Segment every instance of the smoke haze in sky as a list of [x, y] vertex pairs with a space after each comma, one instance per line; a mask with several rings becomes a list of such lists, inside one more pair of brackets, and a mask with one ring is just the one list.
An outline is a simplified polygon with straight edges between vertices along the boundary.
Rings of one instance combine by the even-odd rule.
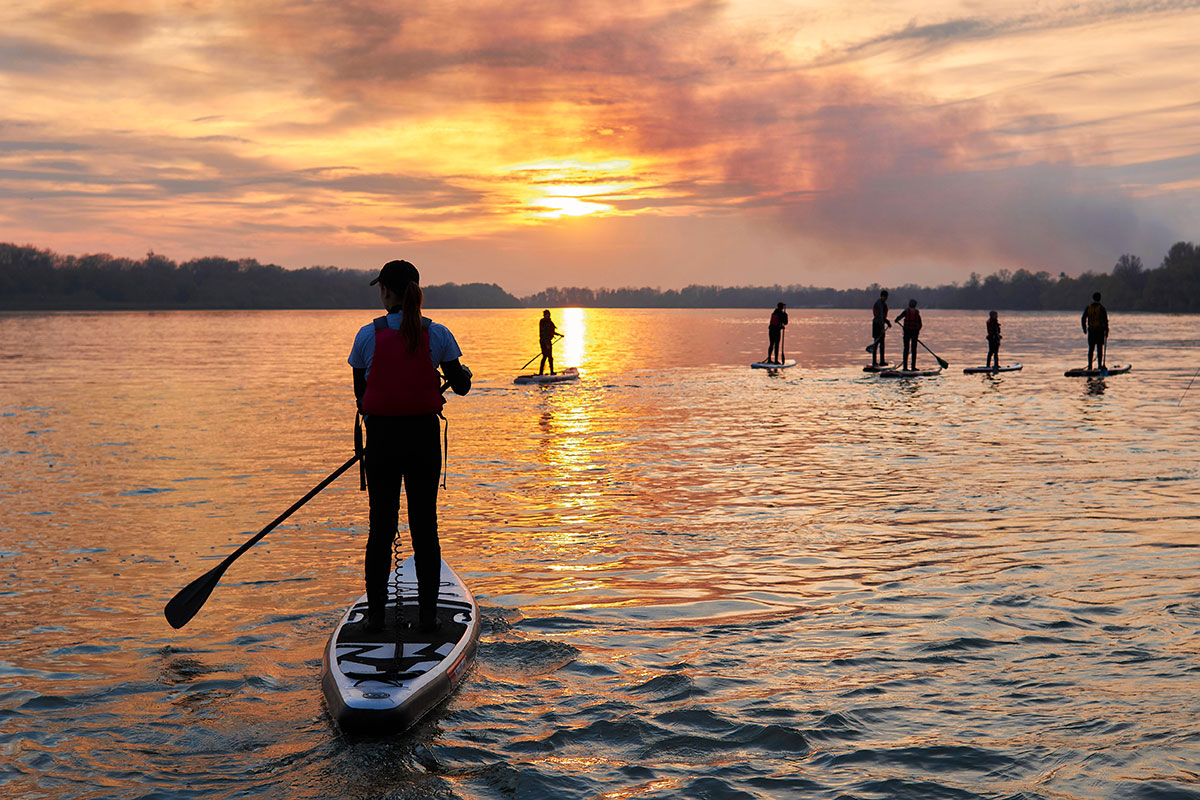
[[103, 252], [138, 257], [150, 249], [179, 260], [205, 255], [254, 258], [293, 267], [323, 264], [370, 269], [395, 256], [417, 261], [430, 282], [483, 280], [523, 293], [553, 285], [589, 286], [784, 283], [843, 286], [963, 280], [969, 273], [1021, 268], [1073, 273], [1106, 269], [1126, 251], [1153, 265], [1177, 239], [1196, 239], [1200, 191], [1200, 2], [804, 3], [700, 0], [487, 2], [276, 0], [125, 2], [16, 2], [0, 11], [0, 240], [76, 253]]

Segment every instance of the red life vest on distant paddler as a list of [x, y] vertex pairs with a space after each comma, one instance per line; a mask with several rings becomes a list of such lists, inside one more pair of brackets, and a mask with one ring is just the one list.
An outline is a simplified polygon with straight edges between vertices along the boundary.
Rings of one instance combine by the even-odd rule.
[[912, 334], [917, 332], [922, 328], [921, 316], [915, 307], [906, 307], [903, 312], [903, 326], [905, 333]]
[[387, 416], [410, 416], [441, 413], [445, 401], [440, 389], [439, 375], [431, 360], [428, 326], [431, 321], [423, 317], [419, 345], [411, 350], [401, 332], [389, 328], [386, 316], [374, 320], [375, 345], [362, 402], [363, 414]]

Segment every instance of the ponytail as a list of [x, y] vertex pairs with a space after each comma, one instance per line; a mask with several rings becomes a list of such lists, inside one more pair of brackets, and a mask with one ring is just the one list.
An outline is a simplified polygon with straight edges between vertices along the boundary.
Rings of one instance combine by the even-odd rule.
[[423, 293], [418, 283], [410, 280], [405, 286], [403, 293], [401, 306], [402, 316], [400, 328], [400, 332], [406, 341], [410, 352], [415, 351], [421, 339]]

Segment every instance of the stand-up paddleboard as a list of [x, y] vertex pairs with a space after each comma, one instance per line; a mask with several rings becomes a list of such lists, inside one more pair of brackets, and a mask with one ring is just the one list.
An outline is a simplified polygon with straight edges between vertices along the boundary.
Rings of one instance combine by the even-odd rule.
[[1099, 368], [1093, 369], [1080, 368], [1068, 370], [1063, 374], [1067, 377], [1104, 377], [1109, 375], [1113, 375], [1127, 373], [1131, 370], [1131, 365], [1115, 365], [1112, 367], [1104, 369]]
[[876, 373], [895, 369], [894, 365], [887, 362], [884, 362], [880, 364], [867, 365], [863, 367], [863, 372]]
[[408, 728], [447, 697], [462, 678], [475, 651], [480, 629], [479, 611], [475, 599], [460, 577], [443, 561], [437, 611], [438, 631], [422, 634], [417, 627], [417, 585], [414, 561], [411, 556], [392, 574], [388, 590], [398, 587], [399, 598], [389, 597], [383, 629], [374, 633], [365, 629], [368, 605], [365, 593], [343, 615], [323, 652], [322, 686], [330, 714], [344, 731], [375, 734], [396, 733]]
[[1023, 369], [1023, 365], [1019, 363], [998, 367], [972, 367], [964, 368], [963, 373], [968, 374], [993, 373], [1019, 371]]
[[515, 384], [550, 384], [570, 381], [580, 379], [579, 370], [575, 367], [571, 367], [554, 374], [531, 374], [518, 376], [514, 381]]
[[897, 378], [908, 378], [915, 377], [934, 376], [940, 374], [942, 370], [939, 368], [910, 370], [904, 369], [889, 369], [878, 373], [878, 377]]
[[762, 369], [783, 369], [796, 366], [796, 361], [792, 359], [788, 359], [781, 362], [766, 361], [762, 362], [755, 362], [750, 364], [751, 368]]

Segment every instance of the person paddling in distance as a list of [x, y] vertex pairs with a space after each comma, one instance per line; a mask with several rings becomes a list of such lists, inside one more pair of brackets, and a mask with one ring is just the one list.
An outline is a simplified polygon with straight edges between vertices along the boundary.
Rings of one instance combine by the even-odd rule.
[[[916, 299], [910, 299], [907, 307], [895, 318], [895, 322], [902, 322], [903, 338], [903, 352], [901, 369], [907, 369], [916, 370], [915, 360], [919, 335], [922, 325], [921, 317], [917, 307]], [[909, 366], [910, 353], [911, 351], [911, 366]]]
[[986, 325], [986, 338], [988, 346], [987, 358], [985, 364], [986, 367], [1000, 369], [998, 354], [1001, 339], [1002, 339], [1000, 323], [998, 319], [998, 312], [994, 310], [989, 312], [989, 316]]
[[543, 311], [543, 316], [539, 323], [539, 338], [541, 354], [541, 362], [539, 368], [539, 375], [545, 374], [545, 370], [548, 361], [551, 375], [555, 375], [552, 345], [557, 335], [556, 324], [552, 321], [549, 309]]
[[886, 329], [891, 327], [891, 322], [888, 318], [889, 309], [887, 304], [888, 292], [883, 290], [873, 306], [872, 337], [875, 345], [872, 351], [872, 366], [886, 365], [885, 348]]
[[1092, 302], [1084, 309], [1081, 319], [1082, 328], [1088, 339], [1088, 370], [1092, 370], [1094, 358], [1098, 355], [1098, 368], [1105, 369], [1105, 357], [1106, 341], [1109, 331], [1107, 311], [1100, 301], [1102, 295], [1096, 291], [1092, 296]]
[[781, 363], [780, 348], [783, 330], [788, 324], [788, 316], [786, 312], [786, 303], [778, 302], [770, 317], [768, 332], [769, 340], [768, 355], [763, 363]]
[[364, 414], [367, 436], [364, 458], [369, 501], [369, 532], [365, 556], [365, 579], [368, 604], [367, 629], [378, 630], [384, 626], [389, 577], [392, 567], [392, 543], [397, 534], [401, 486], [406, 492], [408, 520], [418, 583], [418, 625], [422, 631], [433, 631], [438, 625], [436, 613], [441, 571], [441, 557], [437, 519], [437, 495], [441, 466], [440, 415], [444, 402], [438, 366], [456, 395], [466, 395], [471, 387], [472, 372], [459, 361], [462, 352], [450, 330], [421, 316], [423, 298], [417, 268], [408, 261], [388, 261], [369, 285], [378, 285], [381, 303], [388, 313], [358, 330], [349, 359], [359, 411]]

